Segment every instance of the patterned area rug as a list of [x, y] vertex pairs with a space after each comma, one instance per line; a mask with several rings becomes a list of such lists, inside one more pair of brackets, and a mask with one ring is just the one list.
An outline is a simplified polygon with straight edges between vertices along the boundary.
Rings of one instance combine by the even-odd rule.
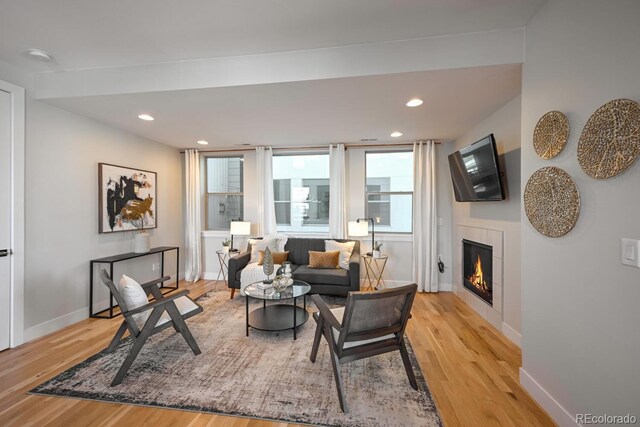
[[[250, 330], [249, 338], [245, 336], [245, 298], [228, 299], [228, 292], [212, 292], [198, 299], [205, 311], [187, 321], [203, 353], [195, 357], [181, 336], [170, 329], [154, 336], [148, 341], [122, 383], [115, 387], [108, 386], [131, 346], [131, 340], [125, 340], [113, 354], [99, 353], [34, 389], [31, 393], [189, 410], [305, 424], [335, 426], [439, 426], [441, 422], [422, 373], [410, 346], [409, 351], [419, 387], [418, 391], [411, 389], [398, 351], [346, 364], [341, 367], [350, 414], [343, 414], [340, 409], [326, 342], [322, 342], [315, 365], [309, 359], [316, 323], [311, 319], [299, 329], [297, 341], [292, 340], [292, 330], [278, 333]], [[250, 309], [257, 308], [259, 303], [253, 300]], [[333, 306], [341, 300], [333, 299]]]

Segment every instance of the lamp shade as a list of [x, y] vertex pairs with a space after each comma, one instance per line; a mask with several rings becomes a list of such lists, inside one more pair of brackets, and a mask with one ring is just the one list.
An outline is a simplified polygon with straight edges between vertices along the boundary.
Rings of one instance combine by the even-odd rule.
[[231, 221], [230, 226], [230, 234], [233, 235], [250, 235], [250, 228], [251, 224], [250, 222], [240, 221]]
[[364, 221], [360, 222], [354, 221], [348, 221], [348, 235], [356, 237], [364, 236], [368, 236], [369, 233], [368, 226], [369, 223]]

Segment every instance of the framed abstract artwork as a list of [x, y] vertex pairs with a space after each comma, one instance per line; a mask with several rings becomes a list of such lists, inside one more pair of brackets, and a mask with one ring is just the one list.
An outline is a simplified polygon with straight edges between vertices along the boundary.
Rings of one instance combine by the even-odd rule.
[[99, 187], [99, 233], [108, 233], [156, 228], [157, 224], [156, 208], [157, 204], [157, 174], [154, 172], [103, 163], [98, 163]]

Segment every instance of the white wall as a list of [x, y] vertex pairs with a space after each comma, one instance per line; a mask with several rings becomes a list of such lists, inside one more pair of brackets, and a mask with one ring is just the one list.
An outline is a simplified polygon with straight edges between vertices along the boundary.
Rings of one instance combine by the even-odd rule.
[[[640, 164], [636, 163], [622, 175], [605, 180], [596, 180], [583, 173], [576, 158], [578, 140], [584, 124], [595, 110], [607, 101], [622, 97], [640, 101], [640, 2], [633, 0], [550, 0], [527, 25], [522, 101], [522, 187], [537, 168], [553, 165], [565, 169], [577, 183], [581, 196], [581, 213], [575, 229], [563, 237], [554, 239], [545, 237], [534, 230], [524, 215], [522, 220], [523, 362], [521, 381], [561, 426], [573, 423], [560, 406], [572, 415], [579, 412], [614, 415], [631, 413], [640, 418], [640, 309], [640, 270], [620, 264], [620, 237], [640, 238], [639, 215]], [[541, 160], [532, 149], [532, 137], [535, 124], [542, 115], [551, 110], [560, 110], [568, 116], [571, 129], [567, 146], [558, 157], [550, 161]]]
[[[150, 170], [158, 173], [158, 204], [157, 208], [158, 228], [150, 231], [152, 246], [169, 245], [183, 246], [181, 155], [178, 150], [124, 132], [98, 122], [31, 99], [27, 96], [26, 114], [25, 247], [25, 294], [24, 315], [25, 341], [36, 338], [88, 317], [89, 287], [89, 259], [133, 251], [133, 232], [98, 235], [98, 162], [104, 162]], [[159, 255], [119, 264], [115, 271], [116, 277], [124, 272], [141, 281], [157, 277], [158, 271], [152, 271], [151, 263], [159, 262]], [[0, 67], [0, 78], [26, 86], [29, 94], [30, 76], [5, 67]], [[173, 254], [168, 253], [165, 259], [165, 274], [174, 273], [176, 269]], [[106, 300], [108, 293], [100, 281], [96, 280], [97, 300]]]
[[[494, 202], [453, 202], [453, 218], [454, 230], [452, 235], [455, 239], [455, 225], [464, 225], [504, 231], [503, 288], [503, 322], [518, 334], [521, 330], [521, 287], [520, 248], [521, 244], [520, 231], [520, 155], [521, 137], [520, 133], [521, 107], [521, 97], [518, 96], [468, 131], [456, 141], [450, 152], [456, 151], [492, 133], [495, 137], [501, 166], [507, 175], [505, 181], [508, 191], [507, 200]], [[461, 277], [461, 271], [453, 271], [454, 279]], [[518, 343], [519, 339], [518, 335], [509, 337]], [[449, 192], [453, 191], [449, 179]], [[445, 162], [441, 168], [449, 167]]]

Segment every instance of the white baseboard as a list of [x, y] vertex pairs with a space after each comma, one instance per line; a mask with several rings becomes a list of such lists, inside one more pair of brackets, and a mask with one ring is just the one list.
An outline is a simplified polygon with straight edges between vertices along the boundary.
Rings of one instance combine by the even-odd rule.
[[577, 423], [572, 415], [559, 403], [533, 378], [521, 367], [520, 370], [520, 383], [524, 388], [533, 398], [549, 415], [560, 427], [569, 427], [582, 426], [582, 424]]
[[511, 341], [519, 347], [521, 347], [521, 334], [506, 323], [502, 321], [502, 325], [501, 329], [504, 336], [505, 336]]
[[89, 317], [89, 311], [87, 306], [83, 308], [75, 311], [51, 320], [42, 323], [29, 328], [24, 331], [24, 341], [25, 343], [57, 331], [65, 327], [76, 323]]
[[449, 283], [439, 283], [438, 287], [439, 289], [439, 291], [448, 292], [452, 292], [453, 290], [453, 284]]
[[[25, 343], [52, 333], [78, 322], [88, 318], [89, 316], [89, 306], [50, 320], [26, 329], [24, 332], [24, 343]], [[104, 301], [100, 301], [95, 304], [94, 310], [99, 310], [103, 307], [107, 308], [110, 300], [106, 299]], [[170, 280], [165, 283], [170, 284], [175, 283], [175, 274], [172, 274]], [[180, 280], [184, 278], [184, 274], [180, 271], [179, 276]]]

